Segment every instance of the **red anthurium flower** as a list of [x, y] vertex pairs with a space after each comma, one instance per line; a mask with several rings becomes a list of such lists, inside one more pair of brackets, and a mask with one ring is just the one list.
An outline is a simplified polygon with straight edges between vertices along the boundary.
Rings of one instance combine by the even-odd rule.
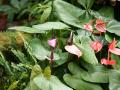
[[103, 45], [101, 42], [97, 41], [92, 41], [90, 45], [91, 45], [91, 48], [95, 50], [97, 52], [98, 52], [102, 49]]
[[114, 53], [112, 54], [120, 55], [120, 49], [119, 48], [115, 48], [117, 41], [114, 39], [109, 45], [109, 52]]
[[57, 39], [50, 39], [49, 41], [48, 39], [48, 44], [51, 46], [55, 48], [57, 43]]
[[104, 58], [102, 59], [101, 60], [101, 64], [108, 65], [115, 65], [116, 63], [116, 61], [114, 60], [108, 60]]
[[100, 32], [106, 32], [106, 23], [103, 21], [99, 19], [97, 19], [96, 22], [95, 28]]
[[72, 54], [79, 56], [77, 57], [79, 58], [82, 54], [82, 53], [77, 46], [73, 45], [66, 45], [65, 48], [65, 50]]
[[83, 26], [85, 30], [87, 30], [91, 32], [93, 32], [93, 28], [91, 24], [87, 23], [88, 24], [84, 24], [84, 26]]

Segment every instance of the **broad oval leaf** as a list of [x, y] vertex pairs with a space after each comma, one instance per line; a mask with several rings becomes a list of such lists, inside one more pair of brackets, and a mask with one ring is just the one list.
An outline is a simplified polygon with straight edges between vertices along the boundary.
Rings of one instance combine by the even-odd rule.
[[57, 77], [55, 76], [51, 76], [50, 80], [48, 80], [42, 75], [38, 75], [40, 76], [35, 77], [33, 81], [35, 84], [39, 89], [37, 90], [74, 90], [66, 86], [62, 83], [61, 83]]
[[68, 74], [65, 74], [63, 78], [64, 78], [64, 80], [68, 85], [76, 90], [103, 90], [99, 85], [91, 83], [86, 82], [79, 78], [77, 78]]
[[83, 26], [82, 26], [80, 21], [79, 18], [81, 15], [85, 13], [85, 10], [83, 10], [74, 6], [73, 5], [61, 0], [55, 0], [54, 2], [54, 6], [55, 10], [57, 13], [59, 18], [64, 22], [71, 25], [79, 28], [83, 28]]
[[8, 29], [20, 31], [28, 33], [45, 33], [45, 32], [41, 30], [41, 31], [31, 27], [23, 26], [14, 26], [16, 27], [12, 27], [8, 28]]
[[111, 33], [113, 33], [119, 36], [120, 36], [120, 23], [114, 20], [110, 21], [107, 25], [107, 31]]
[[100, 83], [108, 83], [109, 77], [108, 76], [108, 72], [99, 72], [95, 71], [97, 72], [85, 72], [81, 74], [82, 79], [89, 82]]
[[58, 30], [65, 29], [69, 29], [70, 27], [65, 24], [61, 22], [46, 22], [46, 23], [35, 25], [33, 25], [33, 28], [37, 29], [41, 31], [50, 30]]

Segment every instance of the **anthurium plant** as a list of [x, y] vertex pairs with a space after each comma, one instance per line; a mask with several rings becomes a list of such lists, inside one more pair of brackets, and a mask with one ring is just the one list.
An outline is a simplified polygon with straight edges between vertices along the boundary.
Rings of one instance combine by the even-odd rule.
[[[40, 0], [42, 1], [36, 0], [40, 3], [29, 4], [31, 5], [23, 10], [33, 10], [28, 12], [26, 16], [29, 21], [18, 26], [13, 25], [8, 23], [8, 27], [5, 32], [0, 32], [0, 90], [119, 90], [120, 88], [120, 22], [114, 20], [113, 7], [109, 6], [100, 6], [97, 4], [99, 0], [96, 1], [94, 0]], [[14, 0], [20, 4], [15, 6], [18, 10], [23, 0]], [[31, 0], [30, 3], [34, 3]], [[27, 2], [29, 0], [24, 0]]]

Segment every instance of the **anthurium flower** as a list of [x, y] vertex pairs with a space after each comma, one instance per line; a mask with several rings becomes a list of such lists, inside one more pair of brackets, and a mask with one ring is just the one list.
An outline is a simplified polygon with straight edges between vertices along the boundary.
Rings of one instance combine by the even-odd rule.
[[101, 42], [97, 41], [92, 41], [90, 45], [91, 45], [91, 48], [97, 52], [98, 52], [102, 49], [103, 45]]
[[104, 58], [102, 59], [101, 60], [101, 64], [108, 65], [115, 65], [116, 63], [116, 61], [114, 60], [108, 60]]
[[97, 19], [96, 22], [95, 28], [100, 32], [106, 32], [106, 23], [103, 21], [99, 19]]
[[118, 42], [114, 39], [109, 45], [109, 52], [114, 53], [112, 54], [120, 55], [120, 49], [119, 48], [115, 48], [115, 47], [117, 43]]
[[50, 46], [55, 48], [57, 43], [57, 39], [50, 39], [49, 41], [48, 39], [48, 43]]
[[88, 24], [84, 24], [84, 26], [83, 26], [85, 30], [87, 30], [91, 32], [93, 32], [93, 28], [91, 24], [87, 23]]
[[82, 53], [77, 46], [73, 45], [66, 45], [65, 48], [65, 50], [72, 54], [79, 56], [77, 57], [79, 58], [82, 54]]

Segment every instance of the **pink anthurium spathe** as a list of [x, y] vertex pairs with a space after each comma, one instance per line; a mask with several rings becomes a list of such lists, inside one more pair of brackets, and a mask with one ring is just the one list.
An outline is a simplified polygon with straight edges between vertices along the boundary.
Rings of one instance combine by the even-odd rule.
[[98, 52], [102, 49], [103, 45], [101, 42], [97, 41], [92, 41], [90, 44], [91, 48], [97, 52]]
[[48, 39], [48, 43], [51, 47], [55, 48], [57, 43], [57, 39], [50, 39], [49, 41]]
[[114, 39], [109, 45], [109, 52], [114, 53], [112, 54], [120, 55], [120, 49], [119, 48], [115, 48], [115, 47], [117, 43], [118, 42]]
[[116, 63], [116, 61], [114, 60], [108, 60], [104, 58], [102, 59], [101, 60], [101, 64], [108, 65], [115, 65]]
[[106, 32], [106, 23], [103, 21], [99, 19], [96, 20], [95, 28], [100, 32]]
[[72, 54], [73, 54], [78, 56], [78, 59], [81, 55], [82, 57], [82, 53], [77, 46], [73, 45], [66, 45], [65, 48], [65, 50]]
[[93, 32], [93, 28], [91, 24], [89, 23], [85, 24], [84, 24], [83, 28], [86, 30], [91, 31], [89, 32]]

